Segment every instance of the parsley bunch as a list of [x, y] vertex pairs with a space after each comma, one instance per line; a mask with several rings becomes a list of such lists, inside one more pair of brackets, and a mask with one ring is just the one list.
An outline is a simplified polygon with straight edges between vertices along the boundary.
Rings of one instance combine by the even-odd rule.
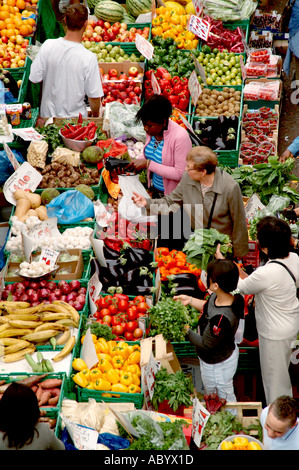
[[155, 305], [150, 308], [149, 312], [151, 323], [150, 335], [155, 336], [161, 333], [166, 341], [178, 342], [185, 341], [185, 337], [187, 329], [186, 326], [192, 321], [188, 310], [180, 301], [173, 300], [171, 297], [162, 297]]

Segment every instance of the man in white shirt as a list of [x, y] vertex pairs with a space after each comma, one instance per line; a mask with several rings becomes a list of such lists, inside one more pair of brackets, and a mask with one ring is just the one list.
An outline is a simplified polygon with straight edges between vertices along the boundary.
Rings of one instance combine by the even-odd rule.
[[299, 430], [297, 414], [298, 408], [296, 400], [288, 396], [284, 395], [275, 399], [268, 407], [264, 408], [261, 414], [260, 421], [263, 428], [263, 443], [266, 450], [299, 450]]
[[87, 49], [81, 44], [82, 36], [88, 22], [88, 10], [84, 5], [77, 3], [67, 8], [65, 15], [67, 30], [65, 37], [54, 39], [49, 39], [44, 42], [32, 64], [29, 78], [32, 83], [42, 83], [42, 96], [40, 110], [40, 117], [71, 117], [81, 115], [87, 117], [87, 107], [84, 100], [87, 95], [93, 117], [99, 116], [100, 103], [103, 92], [101, 78], [96, 55]]

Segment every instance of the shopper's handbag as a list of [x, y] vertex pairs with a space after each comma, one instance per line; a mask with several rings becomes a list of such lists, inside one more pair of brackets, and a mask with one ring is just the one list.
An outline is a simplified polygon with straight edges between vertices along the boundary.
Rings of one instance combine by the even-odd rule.
[[289, 0], [287, 4], [286, 4], [282, 13], [280, 27], [280, 31], [284, 33], [286, 33], [289, 31], [288, 27], [292, 12], [292, 9], [295, 2], [295, 0]]
[[249, 296], [252, 297], [248, 303], [247, 304], [246, 312], [244, 318], [244, 327], [243, 338], [249, 342], [253, 342], [257, 340], [258, 338], [258, 334], [256, 324], [255, 311], [254, 296]]

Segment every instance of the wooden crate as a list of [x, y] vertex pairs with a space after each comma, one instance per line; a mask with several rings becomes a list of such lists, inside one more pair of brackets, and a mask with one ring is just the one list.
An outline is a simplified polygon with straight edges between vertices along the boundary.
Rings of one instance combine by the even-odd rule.
[[166, 342], [161, 334], [153, 337], [146, 338], [140, 341], [141, 351], [140, 367], [144, 366], [149, 363], [151, 352], [153, 352], [155, 359], [161, 363], [161, 368], [166, 368], [169, 373], [175, 373], [181, 369], [179, 361], [170, 342]]
[[[259, 423], [262, 410], [262, 402], [227, 402], [225, 406], [225, 410], [236, 410], [237, 414], [237, 418], [245, 428], [253, 424], [257, 424]], [[250, 435], [257, 435], [257, 430], [250, 431]]]

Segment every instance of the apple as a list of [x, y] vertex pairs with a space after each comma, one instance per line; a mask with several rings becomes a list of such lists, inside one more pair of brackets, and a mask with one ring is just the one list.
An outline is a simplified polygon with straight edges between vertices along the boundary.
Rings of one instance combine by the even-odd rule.
[[8, 42], [8, 38], [6, 36], [2, 36], [1, 38], [2, 42], [3, 43], [7, 44]]
[[18, 66], [20, 67], [24, 67], [25, 65], [25, 60], [22, 59], [18, 61]]
[[110, 77], [117, 77], [118, 75], [118, 73], [116, 69], [115, 68], [111, 68], [111, 70], [110, 68], [108, 72], [109, 76]]
[[137, 67], [133, 66], [129, 68], [129, 75], [132, 77], [136, 77], [138, 75], [138, 71]]
[[[3, 67], [6, 68], [10, 68], [11, 62], [8, 60], [4, 60], [3, 63]], [[20, 66], [18, 62], [18, 66], [22, 67], [21, 66], [21, 64]], [[25, 66], [25, 63], [23, 60], [24, 64]]]
[[106, 21], [105, 23], [104, 21], [104, 27], [107, 29], [111, 27], [111, 24], [110, 23]]

